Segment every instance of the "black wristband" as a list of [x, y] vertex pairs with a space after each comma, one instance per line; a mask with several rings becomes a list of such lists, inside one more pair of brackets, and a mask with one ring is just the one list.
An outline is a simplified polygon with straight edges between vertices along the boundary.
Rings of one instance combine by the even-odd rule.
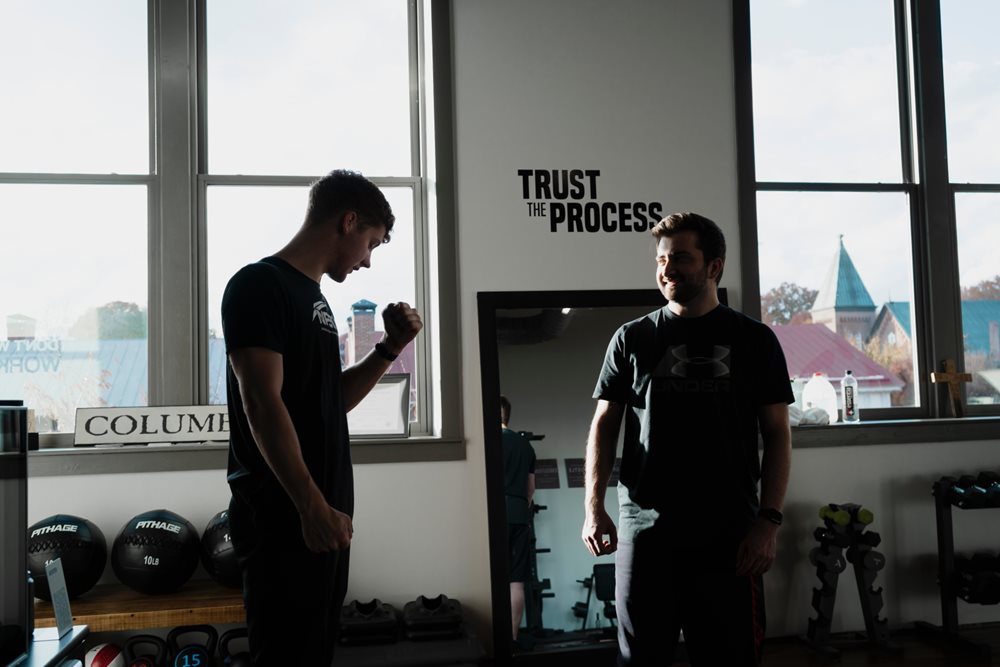
[[778, 526], [782, 525], [783, 518], [783, 514], [779, 511], [773, 508], [761, 508], [758, 512], [757, 516], [766, 520]]
[[392, 354], [385, 345], [384, 342], [380, 341], [374, 347], [375, 352], [381, 357], [387, 361], [392, 362], [397, 359], [398, 355]]

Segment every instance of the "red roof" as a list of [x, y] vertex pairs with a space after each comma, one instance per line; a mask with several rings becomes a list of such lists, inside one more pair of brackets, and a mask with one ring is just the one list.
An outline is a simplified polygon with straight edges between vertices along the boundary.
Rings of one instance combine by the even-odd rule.
[[900, 378], [872, 360], [846, 340], [821, 324], [803, 324], [799, 325], [771, 326], [784, 352], [790, 377], [809, 378], [816, 372], [825, 373], [831, 380], [843, 377], [845, 370], [850, 369], [857, 378], [868, 386], [883, 386], [890, 390], [898, 390], [905, 385]]

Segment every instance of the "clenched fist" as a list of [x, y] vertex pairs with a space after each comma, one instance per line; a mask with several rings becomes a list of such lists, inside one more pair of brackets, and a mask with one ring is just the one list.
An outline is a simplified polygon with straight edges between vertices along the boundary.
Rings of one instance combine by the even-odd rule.
[[382, 312], [382, 316], [386, 335], [385, 346], [391, 354], [398, 355], [413, 340], [422, 328], [422, 321], [418, 312], [405, 302], [389, 303]]

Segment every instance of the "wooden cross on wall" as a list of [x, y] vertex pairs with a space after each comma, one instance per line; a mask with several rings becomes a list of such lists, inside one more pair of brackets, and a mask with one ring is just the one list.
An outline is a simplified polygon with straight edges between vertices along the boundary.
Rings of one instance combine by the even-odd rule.
[[973, 378], [971, 374], [957, 372], [956, 365], [953, 359], [947, 359], [942, 362], [943, 372], [939, 371], [931, 372], [930, 377], [931, 382], [937, 384], [947, 384], [948, 392], [952, 409], [952, 416], [956, 417], [960, 417], [964, 416], [964, 408], [961, 393], [961, 384], [971, 382]]

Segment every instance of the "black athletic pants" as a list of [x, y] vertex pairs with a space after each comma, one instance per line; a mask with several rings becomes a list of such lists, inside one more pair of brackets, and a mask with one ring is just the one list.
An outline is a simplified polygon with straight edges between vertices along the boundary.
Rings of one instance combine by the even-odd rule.
[[306, 667], [328, 667], [332, 661], [339, 628], [340, 613], [347, 590], [350, 550], [320, 554], [312, 553], [305, 548], [297, 516], [277, 516], [268, 505], [254, 509], [234, 496], [230, 506], [230, 534], [241, 569], [251, 656], [255, 667], [287, 667], [291, 665]]
[[764, 609], [761, 577], [733, 575], [735, 555], [722, 559], [701, 554], [678, 554], [670, 544], [678, 539], [655, 527], [639, 533], [633, 541], [619, 541], [616, 556], [616, 605], [618, 618], [619, 666], [656, 666], [672, 664], [682, 629], [689, 662], [694, 667], [756, 667], [760, 660], [760, 648], [764, 633]]

